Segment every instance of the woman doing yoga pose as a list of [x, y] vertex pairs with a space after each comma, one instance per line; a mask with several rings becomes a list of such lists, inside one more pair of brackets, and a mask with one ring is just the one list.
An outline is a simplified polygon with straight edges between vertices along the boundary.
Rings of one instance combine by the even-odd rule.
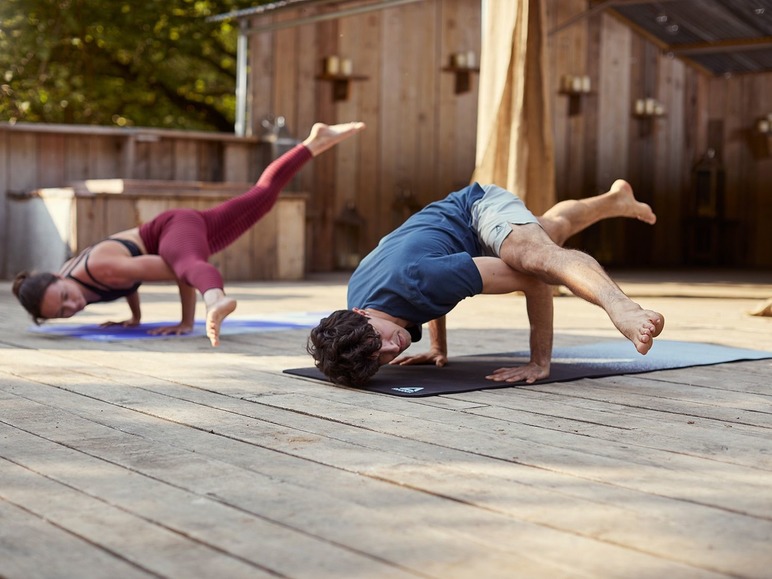
[[141, 317], [137, 290], [142, 282], [177, 280], [182, 306], [182, 318], [180, 324], [155, 330], [156, 334], [184, 334], [193, 329], [197, 289], [201, 293], [206, 307], [206, 333], [213, 346], [219, 345], [220, 324], [236, 307], [236, 301], [225, 294], [222, 277], [217, 269], [207, 261], [210, 256], [226, 248], [249, 229], [273, 207], [281, 190], [306, 162], [364, 128], [364, 123], [355, 122], [338, 125], [315, 124], [306, 139], [267, 167], [254, 187], [245, 193], [208, 210], [175, 209], [164, 212], [142, 226], [117, 233], [88, 248], [64, 264], [59, 273], [40, 273], [20, 272], [13, 281], [13, 292], [37, 324], [50, 318], [70, 318], [91, 303], [111, 301], [126, 296], [132, 315], [131, 319], [121, 322], [109, 322], [103, 325], [137, 326]]

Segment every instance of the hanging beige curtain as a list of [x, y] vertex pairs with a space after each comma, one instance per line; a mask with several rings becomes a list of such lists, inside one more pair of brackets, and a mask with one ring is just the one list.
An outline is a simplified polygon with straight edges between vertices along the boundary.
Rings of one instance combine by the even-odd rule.
[[544, 0], [485, 0], [483, 6], [483, 23], [477, 144], [478, 158], [473, 180], [483, 183], [494, 183], [520, 196], [535, 215], [540, 215], [555, 203], [554, 155], [551, 118], [547, 93], [548, 80], [546, 72], [546, 21]]

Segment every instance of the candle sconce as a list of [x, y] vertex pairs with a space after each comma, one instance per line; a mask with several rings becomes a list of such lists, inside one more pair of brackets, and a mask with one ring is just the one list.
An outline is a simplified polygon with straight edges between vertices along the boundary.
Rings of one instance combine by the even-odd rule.
[[585, 75], [581, 76], [567, 74], [562, 76], [560, 85], [559, 94], [568, 96], [569, 108], [568, 112], [569, 116], [574, 116], [581, 113], [582, 103], [582, 98], [586, 95], [592, 94], [592, 85], [590, 77]]
[[765, 117], [758, 119], [756, 126], [756, 131], [764, 135], [772, 137], [772, 112]]
[[322, 61], [322, 73], [316, 77], [319, 80], [327, 81], [332, 83], [332, 100], [337, 102], [348, 100], [350, 93], [350, 85], [352, 81], [358, 81], [367, 80], [368, 76], [357, 75], [353, 74], [353, 63], [351, 59], [346, 58], [342, 58], [336, 55], [326, 57]]
[[476, 55], [474, 51], [469, 51], [465, 52], [457, 52], [450, 55], [449, 65], [441, 70], [445, 72], [450, 72], [455, 74], [455, 79], [454, 94], [460, 94], [471, 91], [471, 75], [474, 73], [479, 73], [479, 68], [476, 64]]
[[751, 140], [752, 149], [755, 156], [760, 159], [772, 156], [772, 112], [766, 116], [758, 118], [752, 132], [754, 136]]
[[657, 117], [662, 117], [665, 113], [664, 106], [660, 102], [653, 98], [646, 98], [644, 99], [637, 99], [634, 106], [634, 116], [638, 118]]
[[647, 136], [651, 134], [653, 130], [653, 124], [656, 119], [664, 117], [665, 113], [664, 105], [653, 98], [644, 98], [635, 100], [633, 111], [633, 117], [640, 121], [639, 128], [639, 132], [640, 136]]

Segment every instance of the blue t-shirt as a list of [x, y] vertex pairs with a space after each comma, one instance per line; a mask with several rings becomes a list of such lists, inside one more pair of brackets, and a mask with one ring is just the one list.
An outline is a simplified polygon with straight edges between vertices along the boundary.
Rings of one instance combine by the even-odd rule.
[[484, 195], [483, 189], [476, 183], [428, 205], [382, 239], [374, 250], [364, 258], [352, 275], [348, 287], [348, 308], [371, 308], [411, 322], [408, 328], [415, 342], [421, 338], [421, 324], [448, 314], [462, 299], [482, 293], [482, 279], [472, 258], [483, 255], [476, 232], [471, 226], [471, 209], [473, 204]]

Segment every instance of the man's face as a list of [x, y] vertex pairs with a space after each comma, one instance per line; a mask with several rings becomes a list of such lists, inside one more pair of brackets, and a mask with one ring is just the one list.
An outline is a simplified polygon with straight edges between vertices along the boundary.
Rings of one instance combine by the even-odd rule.
[[411, 345], [411, 338], [409, 332], [404, 328], [389, 320], [364, 314], [368, 318], [368, 322], [375, 330], [381, 340], [381, 348], [374, 354], [378, 359], [380, 365], [388, 364]]

